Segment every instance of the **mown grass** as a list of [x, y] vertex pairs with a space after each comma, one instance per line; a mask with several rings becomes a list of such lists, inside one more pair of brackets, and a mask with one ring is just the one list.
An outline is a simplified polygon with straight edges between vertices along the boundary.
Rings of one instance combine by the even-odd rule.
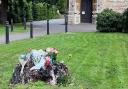
[[72, 83], [68, 86], [67, 87], [61, 86], [56, 86], [46, 85], [46, 84], [42, 82], [32, 83], [24, 85], [17, 85], [12, 89], [128, 89], [128, 34], [118, 33], [71, 33], [65, 34], [61, 33], [63, 34], [58, 34], [47, 36], [40, 37], [36, 38], [13, 42], [11, 44], [7, 45], [0, 45], [0, 88], [3, 89], [7, 89], [8, 85], [8, 82], [11, 77], [12, 73], [12, 71], [18, 61], [17, 59], [19, 54], [26, 52], [28, 48], [41, 49], [48, 47], [55, 47], [59, 49], [58, 61], [63, 60], [64, 60], [67, 65], [68, 65], [72, 78], [71, 77]]
[[[13, 32], [11, 32], [11, 28], [9, 28], [11, 34], [12, 33], [17, 33], [22, 32], [26, 32], [30, 29], [29, 28], [28, 26], [26, 30], [24, 30], [24, 28], [21, 23], [14, 24], [14, 25], [13, 29], [14, 28]], [[1, 24], [0, 25], [0, 35], [6, 34], [5, 33], [5, 26]]]

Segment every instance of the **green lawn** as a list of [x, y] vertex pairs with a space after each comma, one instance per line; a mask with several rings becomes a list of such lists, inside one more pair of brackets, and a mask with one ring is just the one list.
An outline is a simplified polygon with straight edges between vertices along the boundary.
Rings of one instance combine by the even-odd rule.
[[42, 82], [32, 83], [24, 85], [18, 85], [13, 88], [14, 89], [128, 89], [128, 34], [120, 33], [70, 33], [66, 34], [60, 33], [62, 34], [54, 34], [49, 36], [45, 36], [32, 39], [13, 42], [11, 44], [7, 45], [0, 45], [0, 88], [3, 89], [7, 89], [8, 82], [12, 74], [12, 71], [18, 61], [17, 59], [18, 55], [24, 52], [27, 52], [28, 47], [29, 48], [35, 48], [37, 49], [49, 47], [55, 47], [59, 49], [59, 53], [58, 58], [60, 61], [61, 59], [65, 61], [69, 68], [72, 76], [72, 84], [66, 87], [60, 86], [61, 87], [46, 85], [46, 84]]
[[[28, 26], [26, 31], [25, 29], [24, 31], [24, 29], [21, 23], [16, 23], [18, 24], [14, 24], [14, 31], [13, 32], [9, 31], [12, 33], [14, 33], [25, 32], [29, 30]], [[5, 26], [0, 24], [0, 35], [6, 34], [5, 33]]]

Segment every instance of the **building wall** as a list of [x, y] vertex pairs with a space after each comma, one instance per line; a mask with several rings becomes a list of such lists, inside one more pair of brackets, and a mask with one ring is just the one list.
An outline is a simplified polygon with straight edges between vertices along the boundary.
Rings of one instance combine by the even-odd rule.
[[112, 10], [122, 13], [127, 7], [128, 9], [128, 0], [99, 0], [99, 4], [98, 2], [99, 6], [98, 4], [99, 8], [99, 12], [100, 12], [104, 9], [107, 8], [114, 9]]
[[69, 0], [69, 16], [68, 14], [69, 20], [69, 24], [76, 24], [80, 23], [80, 6], [81, 0]]
[[68, 21], [69, 23], [73, 23], [74, 21], [74, 13], [73, 15], [74, 11], [74, 4], [73, 0], [69, 0], [69, 12], [67, 13], [69, 13], [68, 17], [69, 17]]
[[76, 6], [75, 15], [76, 19], [75, 20], [77, 24], [80, 23], [80, 10], [81, 6], [80, 8], [81, 2], [81, 0], [76, 0]]
[[[97, 10], [91, 13], [93, 13], [92, 19], [93, 19], [93, 17], [95, 22], [96, 15], [94, 14], [99, 13], [103, 10], [107, 8], [114, 9], [112, 10], [122, 13], [127, 7], [128, 9], [128, 0], [96, 0], [96, 1], [96, 5], [95, 6], [97, 7], [92, 7], [97, 9]], [[73, 24], [77, 24], [80, 23], [80, 10], [81, 0], [69, 0], [69, 23]], [[95, 0], [92, 0], [94, 1], [95, 1]]]

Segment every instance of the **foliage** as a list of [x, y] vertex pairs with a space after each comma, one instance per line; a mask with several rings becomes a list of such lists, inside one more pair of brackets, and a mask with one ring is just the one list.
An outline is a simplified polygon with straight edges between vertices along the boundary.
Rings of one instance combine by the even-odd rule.
[[48, 17], [49, 19], [56, 18], [58, 17], [57, 8], [56, 6], [52, 5], [50, 9], [49, 7], [48, 13]]
[[34, 16], [33, 19], [36, 20], [40, 20], [48, 18], [46, 17], [47, 15], [46, 10], [47, 12], [47, 3], [37, 3], [39, 4], [34, 4], [34, 8], [33, 6], [34, 11], [33, 16]]
[[21, 22], [21, 21], [24, 15], [24, 18], [25, 16], [27, 20], [30, 20], [32, 17], [31, 12], [32, 14], [32, 9], [31, 11], [32, 5], [30, 1], [29, 3], [25, 0], [9, 0], [8, 14], [8, 20], [10, 21], [11, 18], [15, 19], [14, 20], [14, 22]]
[[[8, 3], [8, 20], [10, 21], [11, 18], [15, 19], [14, 20], [14, 22], [21, 22], [23, 18], [23, 17], [27, 17], [26, 18], [27, 21], [31, 19], [32, 19], [32, 8], [34, 12], [33, 14], [34, 16], [34, 20], [43, 20], [47, 18], [55, 18], [58, 16], [57, 10], [58, 10], [62, 13], [64, 13], [66, 8], [66, 3], [68, 3], [64, 0], [34, 0], [34, 6], [32, 6], [32, 0], [9, 0]], [[47, 17], [47, 5], [49, 6], [49, 11], [48, 9], [49, 16]]]
[[123, 16], [123, 32], [128, 32], [128, 8], [124, 11]]
[[69, 86], [67, 85], [71, 84], [71, 76], [67, 76], [63, 75], [64, 76], [59, 77], [57, 81], [58, 81], [58, 85], [61, 86]]
[[67, 1], [69, 0], [57, 0], [57, 6], [61, 14], [64, 14], [68, 6], [67, 5]]
[[[33, 17], [34, 15], [34, 20], [44, 20], [48, 18], [50, 19], [55, 18], [59, 15], [57, 13], [57, 9], [53, 4], [52, 6], [48, 4], [49, 8], [49, 10], [47, 10], [47, 3], [43, 2], [45, 3], [40, 3], [34, 4], [34, 13]], [[47, 11], [48, 11], [48, 12], [47, 13]]]
[[[8, 6], [7, 7], [8, 0], [0, 0], [1, 1], [0, 8], [0, 24], [4, 24], [7, 19], [7, 17], [6, 19], [7, 15], [6, 10]], [[2, 6], [2, 4], [3, 4], [3, 5]]]
[[111, 9], [105, 9], [100, 13], [98, 14], [97, 19], [97, 30], [101, 32], [122, 32], [122, 14], [116, 12]]

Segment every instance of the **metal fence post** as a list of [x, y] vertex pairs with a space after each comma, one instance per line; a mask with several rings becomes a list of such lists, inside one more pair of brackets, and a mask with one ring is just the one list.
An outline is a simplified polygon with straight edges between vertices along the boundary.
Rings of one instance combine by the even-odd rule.
[[66, 4], [65, 13], [66, 11], [65, 16], [65, 33], [69, 32], [68, 31], [68, 16], [69, 4], [69, 0], [66, 0]]
[[47, 19], [47, 35], [49, 35], [49, 19]]
[[66, 12], [65, 19], [65, 33], [69, 32], [68, 31], [68, 16]]
[[30, 38], [33, 38], [33, 21], [30, 21]]
[[49, 35], [50, 34], [49, 29], [49, 6], [47, 2], [47, 35]]
[[6, 21], [6, 28], [5, 26], [6, 30], [5, 28], [6, 31], [5, 32], [6, 44], [10, 43], [9, 42], [9, 23], [10, 22]]
[[24, 15], [23, 17], [23, 22], [24, 30], [26, 30], [26, 19]]

